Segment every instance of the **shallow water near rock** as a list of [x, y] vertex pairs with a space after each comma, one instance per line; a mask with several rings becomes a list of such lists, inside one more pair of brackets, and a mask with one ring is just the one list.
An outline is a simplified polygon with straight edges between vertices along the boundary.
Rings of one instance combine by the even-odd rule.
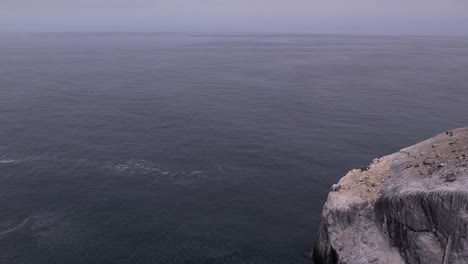
[[2, 34], [0, 44], [0, 258], [1, 263], [309, 263], [304, 256], [315, 240], [322, 206], [330, 189], [349, 169], [363, 167], [376, 157], [392, 153], [443, 131], [468, 125], [468, 37], [396, 37], [234, 34], [195, 34], [55, 33], [51, 34]]

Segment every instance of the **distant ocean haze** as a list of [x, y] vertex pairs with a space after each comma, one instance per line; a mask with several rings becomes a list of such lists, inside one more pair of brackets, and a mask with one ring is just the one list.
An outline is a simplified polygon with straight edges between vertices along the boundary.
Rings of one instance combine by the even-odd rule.
[[51, 33], [47, 34], [2, 34], [0, 44], [0, 249], [0, 263], [311, 263], [304, 256], [315, 240], [321, 210], [330, 186], [350, 169], [363, 167], [376, 157], [391, 153], [443, 131], [468, 125], [468, 37], [388, 37], [324, 35], [121, 33]]

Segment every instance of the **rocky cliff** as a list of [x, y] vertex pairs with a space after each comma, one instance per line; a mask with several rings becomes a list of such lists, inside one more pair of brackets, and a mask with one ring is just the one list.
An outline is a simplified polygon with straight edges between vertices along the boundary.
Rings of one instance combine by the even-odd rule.
[[402, 150], [391, 155], [376, 159], [367, 167], [350, 171], [337, 184], [333, 185], [323, 210], [318, 242], [314, 249], [314, 259], [317, 264], [401, 264], [406, 263], [413, 264], [468, 264], [468, 128], [460, 128], [440, 134], [432, 138]]

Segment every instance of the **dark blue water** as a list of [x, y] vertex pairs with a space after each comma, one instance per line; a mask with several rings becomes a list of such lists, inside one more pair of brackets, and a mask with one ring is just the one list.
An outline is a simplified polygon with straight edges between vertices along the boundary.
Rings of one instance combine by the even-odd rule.
[[0, 263], [311, 263], [303, 256], [313, 244], [322, 206], [330, 186], [350, 169], [364, 166], [375, 157], [387, 154], [448, 129], [468, 125], [468, 38], [286, 35], [110, 34], [46, 34], [0, 35]]

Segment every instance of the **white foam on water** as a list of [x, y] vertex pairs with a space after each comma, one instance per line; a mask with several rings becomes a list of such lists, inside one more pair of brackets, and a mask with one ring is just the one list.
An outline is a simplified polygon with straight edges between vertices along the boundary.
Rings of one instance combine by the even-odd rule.
[[7, 164], [16, 163], [20, 163], [20, 160], [6, 159], [1, 159], [0, 162], [2, 164]]
[[166, 175], [172, 172], [168, 171], [163, 171], [159, 168], [153, 163], [149, 161], [145, 160], [137, 160], [134, 159], [121, 163], [108, 162], [102, 167], [115, 173], [132, 175], [132, 174], [155, 175]]
[[106, 162], [102, 168], [116, 174], [124, 176], [151, 176], [155, 183], [168, 180], [174, 184], [187, 186], [192, 185], [197, 181], [203, 179], [206, 172], [201, 170], [189, 171], [178, 171], [170, 170], [158, 167], [155, 163], [147, 160], [141, 160], [134, 159], [119, 163], [111, 162]]
[[8, 234], [16, 231], [20, 229], [27, 224], [30, 219], [29, 217], [25, 219], [22, 222], [17, 225], [6, 230], [0, 231], [0, 238]]
[[57, 162], [61, 162], [68, 161], [67, 159], [61, 158], [57, 156], [47, 155], [43, 154], [45, 155], [40, 155], [25, 157], [21, 157], [17, 159], [13, 158], [6, 158], [0, 159], [0, 164], [23, 163], [28, 162], [48, 161]]

